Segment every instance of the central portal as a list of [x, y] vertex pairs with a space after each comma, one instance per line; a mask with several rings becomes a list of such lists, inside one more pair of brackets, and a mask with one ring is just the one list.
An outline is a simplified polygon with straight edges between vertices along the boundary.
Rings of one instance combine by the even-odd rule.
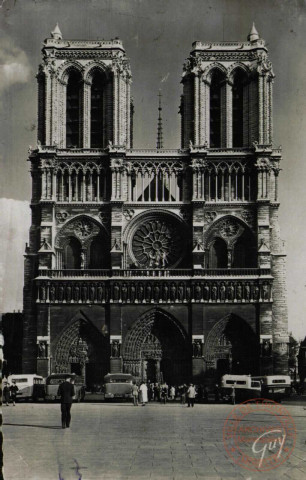
[[191, 367], [190, 362], [190, 346], [185, 332], [175, 319], [162, 310], [154, 309], [149, 312], [137, 320], [132, 326], [128, 332], [124, 344], [123, 349], [124, 371], [132, 374], [139, 381], [149, 382], [153, 383], [166, 381], [168, 384], [177, 385], [187, 382], [190, 378]]

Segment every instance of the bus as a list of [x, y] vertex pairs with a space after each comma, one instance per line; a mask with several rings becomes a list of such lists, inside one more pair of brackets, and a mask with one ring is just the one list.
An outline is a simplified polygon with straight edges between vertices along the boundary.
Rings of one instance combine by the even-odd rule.
[[220, 386], [219, 395], [220, 399], [226, 401], [230, 401], [232, 397], [233, 387], [235, 391], [235, 400], [238, 402], [242, 401], [261, 397], [261, 382], [258, 380], [253, 378], [249, 375], [235, 375], [227, 374], [222, 376]]
[[135, 380], [135, 379], [131, 374], [121, 373], [116, 373], [112, 374], [108, 373], [104, 378], [103, 392], [105, 400], [116, 399], [114, 398], [121, 399], [132, 399], [132, 386]]
[[23, 399], [27, 401], [29, 400], [36, 401], [40, 398], [44, 399], [45, 395], [45, 391], [44, 378], [36, 374], [13, 374], [9, 375], [7, 380], [10, 386], [13, 381], [17, 384], [18, 390], [16, 396], [17, 400]]
[[45, 400], [58, 400], [61, 398], [58, 394], [58, 389], [60, 384], [66, 380], [67, 378], [71, 378], [73, 381], [75, 389], [75, 401], [79, 402], [84, 400], [85, 396], [85, 385], [83, 381], [82, 377], [76, 375], [71, 373], [53, 373], [47, 377], [46, 382], [46, 391]]
[[286, 375], [268, 375], [266, 376], [260, 376], [252, 377], [253, 380], [261, 382], [262, 394], [263, 398], [271, 399], [279, 402], [286, 396], [290, 396], [291, 392], [291, 380], [290, 376]]

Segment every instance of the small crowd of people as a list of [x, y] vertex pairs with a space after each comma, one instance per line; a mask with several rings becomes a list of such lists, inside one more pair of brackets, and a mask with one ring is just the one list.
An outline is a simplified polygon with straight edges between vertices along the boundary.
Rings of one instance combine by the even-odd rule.
[[143, 406], [152, 401], [165, 404], [169, 401], [173, 401], [179, 399], [183, 405], [188, 404], [188, 407], [194, 407], [195, 398], [197, 394], [195, 386], [191, 383], [188, 385], [172, 386], [168, 386], [166, 382], [160, 383], [141, 383], [139, 387], [135, 381], [132, 386], [133, 405], [138, 407], [139, 403]]
[[11, 400], [12, 402], [14, 407], [16, 404], [16, 399], [18, 390], [19, 390], [15, 380], [12, 380], [12, 384], [10, 385], [8, 381], [3, 381], [3, 404], [4, 402], [6, 406], [9, 406], [10, 402]]

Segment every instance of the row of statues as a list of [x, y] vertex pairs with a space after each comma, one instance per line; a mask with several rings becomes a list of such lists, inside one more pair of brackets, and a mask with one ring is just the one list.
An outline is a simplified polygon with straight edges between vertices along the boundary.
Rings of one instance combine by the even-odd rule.
[[56, 285], [41, 285], [38, 290], [37, 302], [78, 303], [105, 303], [109, 302], [130, 303], [134, 303], [193, 302], [241, 302], [264, 301], [271, 301], [271, 286], [267, 283], [259, 284], [255, 283], [225, 282], [204, 283], [198, 282], [193, 284], [181, 282], [164, 282], [160, 283], [153, 281], [151, 282], [139, 282], [108, 285], [104, 283], [62, 284]]

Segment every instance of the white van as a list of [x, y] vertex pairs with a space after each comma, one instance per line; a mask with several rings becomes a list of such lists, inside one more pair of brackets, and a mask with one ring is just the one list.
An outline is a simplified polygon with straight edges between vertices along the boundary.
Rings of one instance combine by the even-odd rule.
[[45, 395], [45, 385], [44, 378], [36, 374], [13, 374], [9, 376], [7, 380], [10, 386], [12, 385], [13, 381], [15, 381], [18, 388], [17, 395], [17, 400], [21, 399], [37, 401], [40, 397], [44, 399]]
[[242, 401], [261, 397], [261, 381], [253, 379], [250, 375], [238, 375], [226, 374], [221, 378], [220, 391], [220, 397], [224, 400], [230, 400], [234, 389], [236, 401]]

